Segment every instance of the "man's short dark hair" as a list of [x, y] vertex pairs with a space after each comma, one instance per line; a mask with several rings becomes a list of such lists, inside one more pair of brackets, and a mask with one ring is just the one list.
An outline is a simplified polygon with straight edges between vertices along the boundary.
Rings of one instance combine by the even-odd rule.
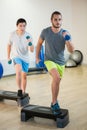
[[62, 14], [58, 11], [54, 11], [51, 16], [51, 20], [52, 20], [54, 15], [61, 15], [62, 17]]
[[23, 23], [27, 24], [26, 20], [22, 18], [19, 18], [16, 23], [17, 26], [19, 23]]

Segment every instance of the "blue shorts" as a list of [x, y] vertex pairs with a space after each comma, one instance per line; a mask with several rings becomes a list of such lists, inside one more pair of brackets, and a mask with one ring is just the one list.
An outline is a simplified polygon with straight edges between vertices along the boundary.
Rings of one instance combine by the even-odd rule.
[[21, 59], [19, 58], [15, 58], [13, 59], [14, 65], [19, 64], [21, 65], [22, 69], [23, 72], [27, 73], [29, 68], [29, 63], [27, 63]]

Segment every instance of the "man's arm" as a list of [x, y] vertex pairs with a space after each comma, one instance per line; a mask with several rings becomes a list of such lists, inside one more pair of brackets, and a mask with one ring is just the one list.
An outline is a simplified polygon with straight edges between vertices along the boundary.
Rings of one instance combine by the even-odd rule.
[[39, 38], [36, 48], [36, 63], [38, 63], [40, 61], [39, 56], [41, 48], [42, 45], [44, 40], [40, 38]]
[[66, 46], [69, 52], [72, 53], [74, 51], [74, 47], [72, 43], [70, 34], [65, 30], [63, 30], [63, 38], [64, 36]]
[[74, 47], [71, 41], [66, 41], [66, 46], [69, 52], [72, 53], [74, 51]]

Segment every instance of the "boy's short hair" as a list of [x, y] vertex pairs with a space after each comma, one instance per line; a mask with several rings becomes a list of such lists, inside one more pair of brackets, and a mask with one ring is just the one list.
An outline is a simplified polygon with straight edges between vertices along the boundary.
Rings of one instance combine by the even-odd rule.
[[58, 11], [54, 11], [51, 16], [51, 20], [52, 20], [54, 15], [61, 15], [62, 17], [62, 14]]
[[17, 26], [19, 23], [23, 23], [27, 24], [26, 20], [22, 18], [19, 18], [16, 23]]

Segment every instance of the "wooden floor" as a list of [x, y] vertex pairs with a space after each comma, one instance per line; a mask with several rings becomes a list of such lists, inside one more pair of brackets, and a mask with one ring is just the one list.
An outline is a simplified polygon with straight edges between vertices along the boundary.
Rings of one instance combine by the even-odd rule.
[[[66, 108], [69, 109], [70, 119], [70, 123], [62, 130], [87, 130], [87, 66], [83, 65], [85, 66], [80, 66], [76, 68], [66, 69], [65, 72], [64, 76], [61, 83], [59, 98], [59, 101], [62, 108]], [[60, 128], [56, 128], [56, 123], [52, 120], [36, 118], [33, 120], [26, 122], [21, 122], [20, 119], [20, 112], [21, 108], [18, 107], [16, 102], [15, 101], [5, 100], [4, 102], [0, 102], [0, 130], [55, 130], [59, 129], [60, 130]], [[31, 104], [36, 104], [46, 106], [50, 106], [51, 100], [51, 90], [50, 92], [51, 77], [48, 75], [50, 74], [40, 74], [36, 75], [29, 75], [28, 77], [27, 92], [30, 93], [31, 100]], [[15, 76], [12, 77], [4, 78], [1, 80], [0, 81], [0, 89], [14, 91], [18, 90], [17, 89], [15, 81]]]

